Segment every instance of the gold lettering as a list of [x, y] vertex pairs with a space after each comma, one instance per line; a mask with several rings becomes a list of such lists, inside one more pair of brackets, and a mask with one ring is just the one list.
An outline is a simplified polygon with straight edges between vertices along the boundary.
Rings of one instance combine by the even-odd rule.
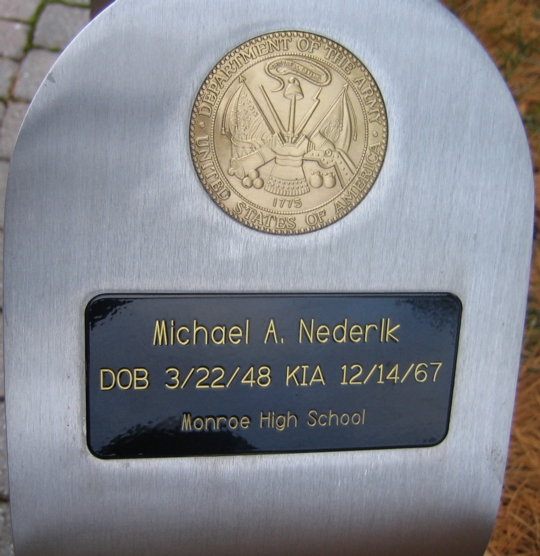
[[278, 40], [274, 40], [270, 39], [267, 41], [269, 52], [270, 53], [272, 53], [280, 50], [279, 38]]
[[265, 336], [264, 343], [267, 344], [268, 339], [272, 334], [274, 341], [274, 343], [278, 343], [277, 331], [275, 326], [274, 319], [271, 319], [267, 329], [266, 335]]
[[154, 336], [153, 345], [168, 345], [167, 330], [165, 319], [160, 321], [156, 320]]
[[216, 430], [217, 426], [216, 420], [215, 418], [211, 416], [207, 416], [206, 418], [205, 416], [205, 430], [208, 430], [209, 424], [210, 423], [212, 423], [213, 430]]
[[340, 426], [357, 425], [365, 425], [365, 417], [366, 411], [364, 408], [361, 412], [357, 412], [351, 415], [348, 413], [339, 414], [330, 409], [325, 413], [319, 413], [315, 410], [308, 411], [308, 416], [307, 425], [311, 427], [319, 426], [322, 427]]
[[329, 46], [325, 46], [325, 50], [327, 51], [326, 55], [326, 59], [330, 60], [336, 57], [337, 51]]
[[219, 416], [218, 418], [217, 416], [217, 429], [221, 429], [221, 421], [224, 421], [226, 425], [227, 419], [227, 418], [223, 416]]
[[309, 331], [303, 319], [300, 319], [299, 328], [299, 343], [302, 343], [302, 332], [303, 330], [310, 343], [313, 343], [314, 327], [314, 319], [311, 319], [311, 322], [310, 329]]
[[285, 415], [278, 415], [276, 419], [275, 420], [275, 428], [280, 431], [283, 431], [286, 427], [286, 419]]
[[271, 414], [269, 411], [266, 417], [262, 411], [260, 414], [260, 428], [264, 428], [264, 424], [265, 420], [267, 422], [266, 426], [270, 428], [271, 424]]
[[289, 382], [292, 378], [297, 386], [301, 385], [296, 376], [296, 373], [300, 370], [300, 366], [295, 367], [291, 372], [291, 370], [290, 366], [287, 366], [286, 382], [286, 386], [289, 386]]
[[[226, 327], [224, 326], [216, 326], [212, 329], [211, 336], [212, 340], [215, 344], [220, 345], [222, 345], [226, 343]], [[216, 340], [215, 333], [216, 331], [221, 333], [221, 337], [220, 338]]]
[[172, 384], [165, 383], [165, 387], [168, 389], [176, 389], [180, 386], [180, 382], [179, 379], [180, 373], [179, 369], [178, 369], [174, 367], [170, 367], [166, 369], [166, 374], [171, 374], [171, 372], [173, 376], [169, 377], [173, 382]]
[[297, 427], [298, 425], [298, 417], [294, 414], [290, 413], [290, 411], [287, 411], [287, 427], [290, 427], [291, 425], [291, 420], [294, 420], [294, 426]]
[[[383, 123], [381, 114], [379, 110], [375, 110], [368, 112], [369, 119], [369, 123], [372, 123], [376, 122], [382, 125]], [[369, 154], [368, 156], [368, 161], [369, 159]]]
[[366, 97], [365, 100], [366, 105], [371, 109], [370, 113], [374, 110], [377, 103], [377, 100], [375, 96], [373, 96], [369, 98]]
[[247, 416], [243, 416], [240, 420], [240, 426], [245, 429], [249, 428], [251, 423], [251, 419]]
[[217, 73], [214, 78], [219, 87], [222, 88], [227, 80], [227, 78], [224, 74], [222, 75], [218, 73]]
[[371, 151], [368, 154], [367, 158], [368, 162], [373, 163], [371, 164], [376, 164], [379, 158], [377, 154], [375, 152]]
[[[311, 427], [312, 427], [316, 426], [317, 422], [316, 418], [317, 414], [317, 411], [313, 410], [310, 410], [308, 413], [309, 418], [308, 419], [307, 425]], [[312, 422], [309, 421], [312, 420]]]
[[[347, 331], [348, 319], [344, 319], [344, 323], [342, 324], [336, 325], [333, 330], [332, 339], [333, 337], [334, 342], [339, 343], [345, 343], [346, 341]], [[335, 334], [339, 331], [342, 331], [342, 337], [338, 339]]]
[[367, 88], [364, 88], [361, 92], [361, 93], [365, 98], [373, 96], [374, 92], [372, 88], [368, 84]]
[[193, 428], [198, 431], [201, 431], [204, 427], [204, 419], [200, 417], [196, 417], [193, 421]]
[[215, 101], [216, 103], [217, 95], [211, 91], [206, 91], [206, 92], [203, 98], [208, 104], [214, 104]]
[[253, 59], [257, 57], [257, 52], [251, 46], [251, 48], [241, 51], [240, 54], [242, 58], [242, 62], [246, 63]]
[[334, 204], [335, 211], [338, 215], [346, 211], [347, 207], [347, 205], [343, 203], [339, 200], [337, 200]]
[[349, 332], [349, 337], [352, 342], [357, 343], [361, 341], [363, 332], [361, 325], [356, 324], [351, 327], [351, 328]]
[[183, 413], [183, 417], [182, 421], [181, 430], [186, 430], [191, 431], [192, 429], [191, 414], [189, 413]]
[[353, 81], [358, 88], [361, 89], [364, 84], [366, 80], [366, 78], [364, 77], [358, 77], [357, 79], [356, 77]]
[[368, 334], [370, 329], [373, 329], [378, 330], [378, 326], [374, 324], [367, 324], [365, 328], [365, 341], [367, 344], [368, 340]]
[[[116, 381], [116, 377], [115, 373], [111, 369], [103, 368], [100, 371], [100, 389], [106, 391], [111, 390], [114, 388]], [[112, 375], [112, 381], [110, 385], [108, 386], [105, 385], [105, 373]]]
[[[198, 150], [199, 154], [203, 152], [208, 155], [208, 159], [210, 156], [210, 144], [209, 137], [210, 136], [207, 135], [199, 137], [196, 140], [196, 144], [199, 150]], [[207, 151], [203, 151], [199, 149], [203, 149], [202, 148], [208, 149]], [[205, 161], [206, 157], [202, 159]]]
[[[148, 388], [150, 384], [149, 381], [149, 374], [146, 368], [134, 368], [134, 390], [144, 390]], [[141, 375], [143, 376], [138, 376]]]
[[197, 346], [197, 335], [199, 331], [203, 331], [205, 335], [205, 345], [209, 344], [208, 343], [208, 331], [205, 327], [201, 325], [201, 326], [198, 325], [196, 320], [194, 320], [193, 327], [193, 344]]
[[176, 339], [178, 343], [182, 345], [186, 345], [190, 343], [190, 339], [188, 338], [184, 340], [183, 340], [181, 336], [183, 331], [185, 331], [189, 334], [189, 328], [185, 326], [182, 326], [177, 329], [176, 334]]
[[324, 385], [326, 384], [325, 381], [324, 376], [321, 369], [319, 365], [317, 365], [311, 379], [309, 383], [310, 387], [313, 383], [318, 382]]
[[437, 376], [442, 366], [442, 362], [432, 362], [431, 365], [436, 367], [436, 369], [433, 378], [433, 382], [436, 382]]
[[325, 325], [320, 325], [317, 329], [316, 335], [318, 343], [326, 343], [328, 340], [328, 336], [330, 335], [330, 331], [328, 327]]
[[390, 323], [390, 318], [388, 318], [387, 321], [385, 340], [387, 343], [391, 338], [394, 342], [398, 343], [399, 342], [399, 338], [395, 337], [393, 333], [399, 329], [401, 325], [399, 324], [398, 324], [392, 328], [390, 328], [391, 324]]
[[211, 117], [212, 113], [212, 107], [206, 103], [202, 103], [200, 107], [199, 108], [199, 115], [202, 116]]
[[349, 75], [355, 67], [355, 64], [349, 60], [347, 60], [345, 64], [343, 66], [343, 70]]
[[309, 367], [309, 365], [302, 365], [302, 371], [303, 369], [302, 376], [302, 381], [301, 385], [303, 386], [307, 386], [308, 384], [306, 381], [306, 374]]
[[242, 338], [243, 333], [241, 328], [238, 326], [232, 326], [229, 331], [229, 340], [232, 344], [236, 345], [240, 343]]
[[[127, 390], [131, 388], [133, 381], [133, 376], [130, 370], [126, 368], [125, 368], [118, 370], [117, 377], [117, 384], [119, 388], [123, 390]], [[122, 374], [127, 374], [129, 378], [128, 380], [129, 380], [127, 384], [122, 384], [121, 379]]]
[[274, 411], [269, 412], [266, 414], [261, 410], [259, 424], [260, 422], [260, 428], [274, 428], [281, 432], [286, 428], [291, 427], [293, 424], [296, 428], [298, 425], [298, 417], [294, 414], [287, 410], [287, 414], [280, 414], [276, 416]]

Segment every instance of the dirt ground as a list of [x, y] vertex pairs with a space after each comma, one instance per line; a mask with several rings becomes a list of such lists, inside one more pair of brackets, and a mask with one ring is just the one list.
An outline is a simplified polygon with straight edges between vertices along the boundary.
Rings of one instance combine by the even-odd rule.
[[[503, 495], [497, 521], [486, 556], [540, 555], [540, 239], [538, 232], [540, 221], [540, 213], [537, 207], [535, 214], [535, 242], [530, 284], [528, 309], [516, 406]], [[535, 172], [536, 196], [536, 208], [540, 197], [540, 0], [442, 0], [446, 5], [469, 27], [490, 53], [512, 91], [527, 130]]]

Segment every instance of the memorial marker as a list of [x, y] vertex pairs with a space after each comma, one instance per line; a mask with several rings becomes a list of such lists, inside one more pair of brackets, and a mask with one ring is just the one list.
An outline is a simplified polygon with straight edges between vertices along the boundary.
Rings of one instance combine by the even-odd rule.
[[460, 23], [435, 1], [273, 2], [118, 0], [93, 21], [58, 59], [31, 105], [12, 159], [6, 210], [5, 285], [6, 392], [11, 502], [16, 556], [334, 554], [422, 556], [482, 555], [489, 538], [502, 486], [525, 313], [533, 218], [532, 176], [527, 143], [518, 112], [496, 67]]

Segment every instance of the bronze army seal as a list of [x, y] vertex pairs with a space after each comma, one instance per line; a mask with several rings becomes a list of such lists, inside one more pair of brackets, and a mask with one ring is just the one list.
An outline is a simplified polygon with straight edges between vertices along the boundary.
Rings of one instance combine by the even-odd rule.
[[215, 202], [232, 217], [251, 228], [275, 234], [299, 234], [322, 228], [345, 216], [366, 196], [376, 179], [384, 159], [388, 134], [386, 110], [379, 88], [365, 66], [348, 50], [327, 38], [304, 32], [277, 32], [252, 39], [226, 55], [214, 68], [200, 89], [193, 108], [190, 131], [192, 157], [202, 183]]

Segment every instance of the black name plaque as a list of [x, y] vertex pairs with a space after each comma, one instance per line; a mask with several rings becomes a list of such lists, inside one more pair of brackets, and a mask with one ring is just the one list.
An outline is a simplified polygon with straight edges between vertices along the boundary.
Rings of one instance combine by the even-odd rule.
[[457, 296], [444, 294], [327, 294], [99, 295], [88, 304], [86, 314], [87, 406], [88, 447], [99, 458], [128, 458], [344, 450], [433, 446], [443, 441], [448, 430], [462, 306]]

